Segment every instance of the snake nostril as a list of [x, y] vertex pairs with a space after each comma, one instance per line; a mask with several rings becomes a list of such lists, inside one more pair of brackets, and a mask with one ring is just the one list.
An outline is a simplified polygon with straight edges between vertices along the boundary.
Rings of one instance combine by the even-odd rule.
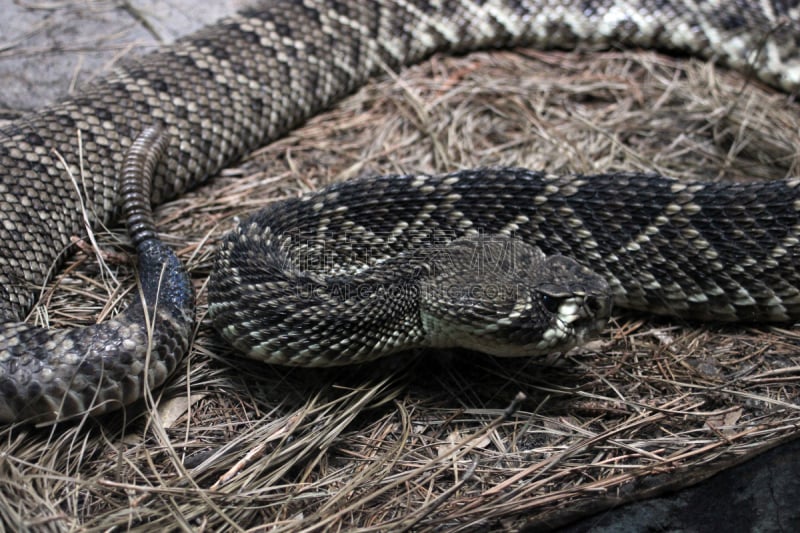
[[585, 307], [594, 315], [598, 314], [604, 307], [602, 299], [596, 296], [587, 295], [584, 300]]

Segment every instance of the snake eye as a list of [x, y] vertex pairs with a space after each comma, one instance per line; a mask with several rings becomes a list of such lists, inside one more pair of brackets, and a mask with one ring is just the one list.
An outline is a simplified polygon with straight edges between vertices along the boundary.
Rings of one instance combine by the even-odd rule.
[[549, 312], [553, 313], [557, 313], [562, 302], [562, 299], [548, 294], [542, 294], [542, 303], [545, 309]]

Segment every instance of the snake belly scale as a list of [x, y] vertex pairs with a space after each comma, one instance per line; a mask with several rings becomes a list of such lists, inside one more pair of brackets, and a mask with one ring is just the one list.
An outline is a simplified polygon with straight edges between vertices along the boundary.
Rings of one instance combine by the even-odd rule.
[[[88, 411], [100, 413], [140, 397], [145, 387], [161, 384], [172, 366], [161, 358], [179, 359], [187, 344], [179, 341], [170, 354], [151, 352], [148, 364], [164, 367], [122, 393], [108, 373], [88, 381], [83, 395], [70, 396], [71, 408], [62, 407], [74, 381], [84, 378], [79, 364], [47, 391], [52, 379], [51, 356], [84, 361], [94, 342], [90, 334], [76, 332], [68, 348], [47, 348], [47, 339], [32, 346], [25, 341], [20, 322], [36, 300], [36, 293], [75, 235], [83, 234], [82, 205], [102, 225], [119, 215], [123, 159], [139, 134], [156, 121], [167, 144], [152, 177], [151, 201], [157, 203], [187, 190], [249, 151], [276, 138], [365, 83], [369, 76], [419, 61], [437, 51], [460, 52], [492, 47], [644, 46], [689, 53], [746, 71], [781, 90], [796, 91], [800, 85], [799, 7], [795, 1], [573, 0], [277, 0], [261, 3], [149, 55], [126, 63], [71, 98], [12, 122], [0, 132], [0, 318], [0, 420], [54, 420]], [[284, 331], [247, 329], [265, 319], [232, 302], [239, 291], [225, 280], [243, 278], [251, 244], [276, 242], [280, 253], [296, 254], [288, 239], [264, 237], [278, 217], [290, 217], [305, 229], [344, 227], [366, 236], [382, 231], [345, 200], [351, 194], [385, 195], [388, 202], [402, 185], [412, 195], [406, 215], [390, 227], [401, 244], [421, 239], [411, 232], [423, 221], [455, 220], [453, 250], [469, 248], [479, 235], [522, 242], [521, 258], [539, 265], [539, 252], [573, 257], [561, 266], [573, 276], [587, 266], [602, 279], [580, 274], [590, 281], [564, 294], [562, 285], [539, 287], [539, 305], [568, 326], [546, 330], [557, 336], [587, 317], [589, 330], [596, 329], [592, 317], [605, 313], [602, 291], [608, 290], [615, 304], [686, 317], [717, 320], [792, 321], [800, 316], [797, 244], [800, 233], [797, 182], [789, 180], [757, 185], [680, 184], [663, 178], [641, 175], [555, 177], [514, 169], [493, 169], [438, 177], [393, 177], [345, 184], [248, 221], [223, 244], [210, 302], [215, 323], [233, 343], [256, 357], [294, 363], [327, 363], [333, 357], [313, 348], [321, 342], [298, 343], [294, 352], [274, 348], [271, 338], [300, 339], [308, 327]], [[627, 215], [611, 219], [601, 202], [577, 202], [604, 194], [625, 200]], [[374, 263], [361, 261], [355, 266], [337, 262], [332, 276], [363, 275]], [[73, 175], [82, 167], [85, 188], [78, 192], [52, 152], [61, 153]], [[691, 252], [679, 257], [666, 249], [684, 246]], [[304, 205], [314, 207], [306, 218], [297, 218]], [[429, 311], [419, 311], [423, 325], [429, 323]], [[83, 153], [79, 153], [76, 132], [81, 131]], [[435, 345], [449, 336], [437, 330]], [[423, 238], [440, 235], [423, 228]], [[352, 358], [371, 357], [356, 349]], [[511, 199], [520, 199], [525, 205], [511, 206]], [[316, 233], [336, 239], [328, 229]], [[378, 266], [394, 261], [380, 256]], [[320, 211], [338, 215], [320, 218]]]

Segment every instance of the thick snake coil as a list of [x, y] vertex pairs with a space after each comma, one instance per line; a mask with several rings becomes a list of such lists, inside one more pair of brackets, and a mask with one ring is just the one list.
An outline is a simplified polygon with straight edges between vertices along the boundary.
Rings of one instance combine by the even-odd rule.
[[[139, 134], [155, 122], [170, 140], [153, 179], [151, 199], [156, 204], [193, 186], [248, 151], [278, 137], [364, 83], [372, 75], [418, 61], [435, 52], [524, 45], [569, 48], [577, 45], [653, 47], [712, 58], [789, 92], [800, 86], [799, 7], [792, 0], [489, 0], [271, 0], [192, 35], [167, 48], [126, 64], [74, 97], [14, 122], [0, 132], [0, 316], [6, 324], [0, 331], [0, 420], [53, 420], [88, 412], [99, 414], [140, 397], [145, 387], [159, 386], [187, 347], [185, 338], [162, 345], [160, 324], [171, 325], [184, 311], [160, 312], [173, 304], [149, 294], [143, 279], [144, 306], [102, 326], [62, 333], [20, 326], [45, 280], [69, 246], [71, 236], [84, 234], [82, 207], [100, 224], [119, 215], [123, 160]], [[796, 267], [800, 223], [797, 181], [782, 181], [760, 185], [679, 184], [662, 178], [633, 175], [555, 178], [509, 168], [436, 177], [395, 177], [343, 184], [252, 218], [223, 243], [209, 298], [215, 325], [237, 346], [256, 357], [298, 364], [343, 363], [413, 345], [460, 343], [498, 353], [555, 348], [578, 341], [608, 313], [604, 294], [609, 290], [615, 304], [688, 317], [725, 320], [788, 321], [800, 318], [800, 281]], [[451, 280], [442, 265], [454, 257], [463, 262], [482, 249], [496, 254], [514, 248], [512, 267], [554, 261], [558, 275], [547, 274], [502, 316], [481, 329], [458, 321], [469, 313], [438, 305], [445, 297], [433, 279]], [[376, 282], [385, 265], [404, 264], [414, 255], [420, 260], [410, 276], [434, 275], [401, 285], [428, 296], [418, 309], [379, 307], [367, 315], [396, 321], [388, 328], [344, 330], [365, 315], [349, 311], [363, 303], [349, 291], [355, 281]], [[161, 134], [149, 132], [129, 158], [143, 175], [158, 153]], [[512, 324], [541, 312], [550, 316], [538, 338], [508, 330]], [[575, 258], [600, 275], [591, 275], [569, 259], [546, 259], [531, 245]], [[160, 258], [152, 268], [140, 243], [143, 276], [155, 270], [164, 288]], [[260, 276], [243, 259], [264, 263], [264, 254], [275, 256]], [[432, 241], [434, 252], [416, 252], [409, 245]], [[254, 288], [277, 290], [254, 299], [246, 296]], [[310, 288], [322, 307], [310, 308], [313, 299], [297, 288]], [[137, 348], [123, 353], [105, 349], [114, 345]], [[332, 273], [321, 268], [332, 249]], [[276, 278], [268, 278], [275, 264], [285, 267]], [[64, 170], [53, 152], [63, 154], [69, 168]], [[174, 327], [186, 334], [190, 319]], [[287, 282], [291, 290], [299, 298], [287, 301]], [[429, 337], [420, 341], [417, 333], [427, 328]], [[511, 335], [505, 342], [486, 335]], [[473, 287], [475, 279], [457, 281]]]

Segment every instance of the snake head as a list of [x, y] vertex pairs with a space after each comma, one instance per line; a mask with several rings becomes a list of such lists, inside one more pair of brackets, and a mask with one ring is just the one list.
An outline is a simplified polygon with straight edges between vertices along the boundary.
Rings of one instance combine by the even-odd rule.
[[430, 275], [422, 282], [420, 310], [423, 325], [432, 346], [468, 348], [498, 356], [532, 356], [564, 351], [588, 340], [603, 330], [611, 311], [611, 297], [608, 283], [600, 276], [572, 259], [560, 255], [546, 256], [540, 249], [515, 238], [502, 235], [482, 235], [456, 239], [430, 257]]

